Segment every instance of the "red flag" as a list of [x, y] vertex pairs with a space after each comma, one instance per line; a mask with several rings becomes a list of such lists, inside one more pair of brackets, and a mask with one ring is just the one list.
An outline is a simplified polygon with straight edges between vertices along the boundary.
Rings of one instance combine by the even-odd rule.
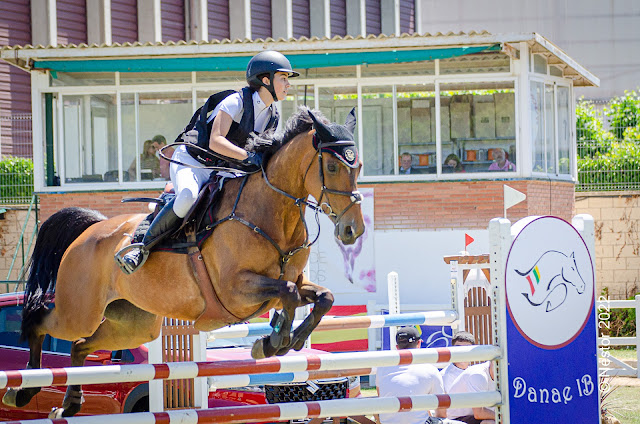
[[467, 248], [467, 246], [471, 244], [475, 240], [472, 237], [467, 234], [465, 234], [465, 251]]

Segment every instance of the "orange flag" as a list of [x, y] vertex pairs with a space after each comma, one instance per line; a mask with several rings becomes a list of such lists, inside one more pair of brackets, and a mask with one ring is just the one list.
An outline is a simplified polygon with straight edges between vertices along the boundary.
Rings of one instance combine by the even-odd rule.
[[472, 237], [467, 234], [465, 234], [465, 250], [467, 250], [467, 246], [471, 244], [475, 240]]

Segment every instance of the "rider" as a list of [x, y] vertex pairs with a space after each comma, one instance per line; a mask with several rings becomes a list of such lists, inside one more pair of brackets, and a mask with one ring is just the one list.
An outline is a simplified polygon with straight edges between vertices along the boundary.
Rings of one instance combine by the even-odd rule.
[[[245, 165], [261, 166], [261, 154], [245, 150], [249, 133], [254, 132], [259, 134], [269, 129], [276, 128], [279, 118], [274, 102], [285, 99], [290, 85], [288, 79], [300, 75], [294, 72], [288, 59], [282, 54], [276, 51], [264, 51], [257, 54], [249, 61], [246, 72], [247, 87], [226, 97], [215, 107], [208, 120], [213, 120], [209, 140], [209, 149], [219, 154], [241, 161]], [[196, 201], [199, 191], [210, 178], [211, 169], [196, 168], [211, 163], [203, 159], [193, 150], [181, 144], [171, 157], [184, 165], [172, 163], [170, 169], [171, 180], [174, 186], [176, 197], [161, 210], [151, 224], [141, 243], [126, 247], [115, 255], [116, 261], [124, 273], [131, 274], [146, 260], [152, 246], [171, 233], [187, 214]]]

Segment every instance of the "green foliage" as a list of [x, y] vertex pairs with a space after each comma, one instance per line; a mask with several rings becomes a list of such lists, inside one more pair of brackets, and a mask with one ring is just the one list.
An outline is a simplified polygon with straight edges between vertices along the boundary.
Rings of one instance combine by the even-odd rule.
[[609, 103], [609, 107], [604, 110], [605, 115], [609, 118], [610, 125], [618, 139], [622, 138], [624, 131], [630, 127], [637, 127], [640, 123], [640, 97], [636, 91], [625, 91], [625, 96], [613, 98]]
[[621, 187], [640, 186], [640, 146], [637, 142], [626, 140], [620, 142], [613, 142], [608, 152], [604, 154], [599, 154], [592, 158], [582, 158], [578, 160], [578, 174], [580, 184], [585, 185], [595, 184], [602, 185], [617, 185]]
[[[622, 309], [618, 308], [606, 309], [608, 310], [599, 309], [599, 313], [604, 311], [604, 313], [599, 315], [602, 318], [607, 322], [607, 325], [600, 326], [600, 330], [601, 336], [618, 337], [636, 337], [636, 309], [632, 308]], [[608, 299], [609, 295], [608, 288], [605, 287], [601, 295]], [[636, 296], [630, 296], [627, 300], [634, 300]], [[609, 319], [604, 318], [605, 313]]]
[[33, 193], [33, 163], [31, 159], [7, 156], [0, 159], [0, 203], [5, 204], [9, 204], [24, 203], [29, 201]]
[[604, 129], [602, 120], [597, 111], [593, 103], [588, 101], [581, 101], [577, 104], [576, 113], [576, 132], [579, 145], [578, 157], [583, 158], [585, 157], [590, 158], [609, 151], [614, 138], [612, 134]]

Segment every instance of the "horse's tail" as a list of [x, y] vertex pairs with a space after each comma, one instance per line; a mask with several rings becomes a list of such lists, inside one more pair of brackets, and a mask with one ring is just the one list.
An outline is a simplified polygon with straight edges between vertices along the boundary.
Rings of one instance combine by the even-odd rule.
[[88, 227], [107, 218], [96, 211], [74, 207], [63, 209], [55, 213], [43, 223], [39, 231], [33, 253], [28, 263], [28, 276], [26, 284], [24, 306], [22, 312], [21, 339], [29, 339], [35, 327], [40, 325], [48, 310], [45, 304], [48, 300], [47, 293], [55, 288], [58, 270], [64, 253], [74, 240], [78, 238]]

